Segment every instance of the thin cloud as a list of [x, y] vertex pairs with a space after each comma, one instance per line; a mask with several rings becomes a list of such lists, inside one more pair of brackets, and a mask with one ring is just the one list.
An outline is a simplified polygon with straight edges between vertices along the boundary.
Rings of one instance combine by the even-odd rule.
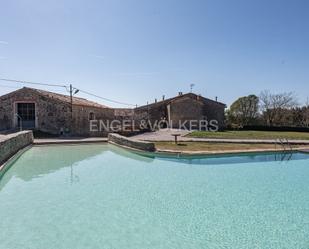
[[183, 72], [183, 69], [179, 69], [175, 68], [177, 69], [173, 69], [158, 71], [154, 71], [138, 72], [127, 72], [119, 73], [119, 75], [124, 76], [141, 77], [154, 76], [163, 74]]
[[8, 57], [0, 56], [0, 60], [6, 59]]
[[6, 41], [0, 40], [0, 44], [6, 45], [10, 44]]
[[105, 59], [105, 57], [101, 55], [91, 54], [88, 55], [91, 57], [92, 57], [103, 60]]
[[133, 77], [138, 76], [150, 76], [160, 74], [160, 72], [135, 72], [131, 73], [120, 73], [120, 75], [125, 76], [135, 76]]

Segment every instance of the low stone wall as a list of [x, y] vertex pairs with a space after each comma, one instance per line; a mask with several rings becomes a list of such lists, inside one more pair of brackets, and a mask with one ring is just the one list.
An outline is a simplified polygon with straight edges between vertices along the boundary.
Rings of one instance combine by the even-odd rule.
[[152, 152], [156, 150], [155, 148], [155, 144], [151, 142], [140, 141], [131, 139], [127, 137], [122, 136], [118, 134], [112, 133], [111, 132], [108, 136], [108, 141], [109, 141], [116, 144], [132, 148], [145, 151], [148, 151]]
[[0, 136], [0, 171], [1, 169], [1, 165], [16, 153], [21, 149], [33, 143], [33, 135], [32, 131], [23, 131], [12, 134]]

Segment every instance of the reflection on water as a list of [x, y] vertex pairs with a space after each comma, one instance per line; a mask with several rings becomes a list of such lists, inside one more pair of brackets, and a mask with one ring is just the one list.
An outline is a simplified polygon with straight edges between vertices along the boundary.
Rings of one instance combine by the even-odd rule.
[[0, 189], [12, 176], [22, 179], [24, 181], [29, 181], [34, 178], [55, 172], [63, 168], [70, 167], [70, 179], [71, 183], [79, 181], [79, 177], [74, 172], [74, 166], [79, 163], [88, 160], [105, 153], [112, 153], [122, 157], [146, 163], [151, 163], [156, 160], [162, 160], [191, 165], [209, 165], [232, 164], [246, 163], [267, 162], [275, 161], [282, 162], [293, 160], [308, 159], [309, 155], [304, 153], [261, 153], [235, 154], [215, 156], [216, 155], [202, 156], [194, 156], [172, 155], [157, 154], [144, 152], [139, 152], [123, 149], [113, 145], [107, 144], [97, 144], [93, 145], [72, 145], [50, 146], [35, 146], [21, 156], [6, 173], [4, 178], [1, 181]]
[[85, 145], [70, 145], [36, 146], [25, 152], [17, 161], [13, 162], [10, 169], [5, 173], [5, 177], [1, 178], [0, 190], [13, 176], [21, 179], [24, 181], [30, 181], [34, 178], [40, 177], [57, 171], [63, 168], [70, 167], [70, 183], [79, 182], [79, 176], [74, 171], [74, 166], [87, 160], [90, 160], [95, 157], [109, 152], [124, 157], [142, 162], [149, 163], [153, 161], [153, 158], [143, 157], [137, 154], [110, 144], [87, 144]]
[[78, 180], [78, 176], [74, 174], [74, 165], [85, 160], [88, 160], [98, 155], [106, 152], [109, 150], [107, 145], [85, 145], [81, 146], [69, 145], [63, 146], [36, 146], [27, 151], [16, 161], [12, 163], [11, 167], [5, 174], [1, 179], [0, 186], [0, 191], [12, 177], [16, 177], [21, 179], [24, 181], [30, 181], [35, 178], [48, 174], [55, 172], [63, 168], [71, 167], [70, 172], [71, 172], [70, 179], [72, 183], [77, 180]]
[[[74, 164], [86, 160], [88, 160], [109, 150], [106, 145], [88, 146], [71, 146], [61, 146], [61, 150], [56, 146], [45, 146], [32, 148], [33, 152], [32, 154], [31, 151], [25, 153], [22, 157], [23, 163], [28, 166], [24, 168], [22, 164], [13, 165], [19, 168], [16, 172], [16, 176], [26, 181], [28, 181], [35, 177], [37, 177], [54, 172], [62, 168], [69, 167], [74, 167]], [[53, 163], [49, 162], [53, 160]], [[32, 164], [35, 167], [31, 167]]]
[[297, 160], [308, 159], [309, 155], [301, 153], [285, 154], [271, 153], [273, 154], [264, 154], [242, 155], [235, 155], [215, 157], [185, 158], [163, 158], [166, 160], [178, 161], [182, 163], [191, 164], [197, 164], [202, 165], [200, 164], [211, 165], [218, 165], [235, 164], [246, 163], [269, 162], [275, 162], [273, 161], [282, 162], [287, 162], [291, 160]]
[[[260, 248], [308, 248], [309, 214], [309, 186], [308, 182], [309, 174], [308, 160], [297, 160], [308, 158], [306, 154], [295, 153], [286, 161], [288, 155], [272, 154], [257, 154], [198, 157], [176, 157], [145, 153], [137, 153], [107, 144], [34, 147], [24, 153], [12, 166], [0, 181], [0, 249], [22, 249], [26, 248], [65, 249], [104, 248], [120, 249], [125, 248], [138, 249], [142, 248], [155, 249], [161, 248], [168, 249], [228, 248], [235, 249]], [[284, 167], [280, 167], [283, 157]]]
[[[193, 155], [191, 156], [179, 154], [171, 155], [161, 153], [157, 154], [144, 152], [130, 152], [135, 153], [141, 156], [147, 158], [171, 161], [176, 162], [193, 165], [217, 165], [224, 164], [222, 165], [231, 164], [249, 163], [266, 162], [287, 162], [291, 160], [296, 160], [309, 159], [309, 154], [301, 153], [281, 152], [273, 153], [275, 152], [263, 153], [246, 153], [232, 154], [210, 155]], [[138, 157], [137, 160], [141, 160]]]

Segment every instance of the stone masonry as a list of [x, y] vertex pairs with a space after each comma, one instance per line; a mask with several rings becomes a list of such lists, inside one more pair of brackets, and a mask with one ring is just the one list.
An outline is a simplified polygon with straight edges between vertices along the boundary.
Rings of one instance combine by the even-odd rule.
[[32, 144], [33, 140], [33, 135], [31, 131], [22, 131], [20, 132], [0, 137], [0, 168], [2, 164], [3, 163], [11, 157], [17, 152], [28, 145]]
[[67, 134], [77, 136], [107, 136], [109, 131], [90, 131], [90, 120], [102, 120], [106, 122], [118, 121], [121, 122], [125, 120], [131, 121], [132, 127], [138, 130], [141, 128], [141, 124], [144, 120], [152, 124], [161, 120], [169, 121], [172, 125], [172, 128], [179, 128], [179, 122], [186, 120], [203, 120], [208, 121], [217, 119], [220, 130], [224, 127], [224, 114], [225, 104], [191, 93], [180, 95], [179, 96], [132, 109], [128, 108], [112, 108], [81, 98], [73, 97], [73, 105], [71, 105], [70, 97], [65, 95], [26, 87], [0, 97], [0, 130], [11, 130], [19, 128], [20, 123], [18, 123], [17, 108], [18, 103], [32, 103], [35, 107], [35, 125], [33, 129], [52, 134], [59, 135], [63, 135]]

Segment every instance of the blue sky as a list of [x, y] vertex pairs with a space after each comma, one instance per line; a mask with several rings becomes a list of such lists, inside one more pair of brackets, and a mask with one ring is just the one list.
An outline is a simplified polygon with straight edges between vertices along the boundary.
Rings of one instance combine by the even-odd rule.
[[[190, 82], [195, 84], [194, 91], [210, 98], [218, 96], [219, 100], [228, 104], [240, 96], [254, 93], [258, 94], [266, 88], [274, 92], [294, 91], [302, 103], [306, 102], [309, 92], [309, 0], [208, 0], [194, 1], [158, 0], [154, 1], [140, 0], [95, 0], [91, 1], [71, 0], [11, 0], [0, 2], [0, 78], [8, 78], [51, 83], [72, 84], [78, 88], [106, 97], [121, 101], [140, 105], [162, 96], [171, 97], [181, 91], [186, 92], [190, 90]], [[13, 90], [18, 84], [0, 81], [0, 95]], [[79, 93], [79, 95], [112, 106], [117, 106]], [[64, 93], [64, 90], [53, 87], [41, 87], [50, 90]]]

